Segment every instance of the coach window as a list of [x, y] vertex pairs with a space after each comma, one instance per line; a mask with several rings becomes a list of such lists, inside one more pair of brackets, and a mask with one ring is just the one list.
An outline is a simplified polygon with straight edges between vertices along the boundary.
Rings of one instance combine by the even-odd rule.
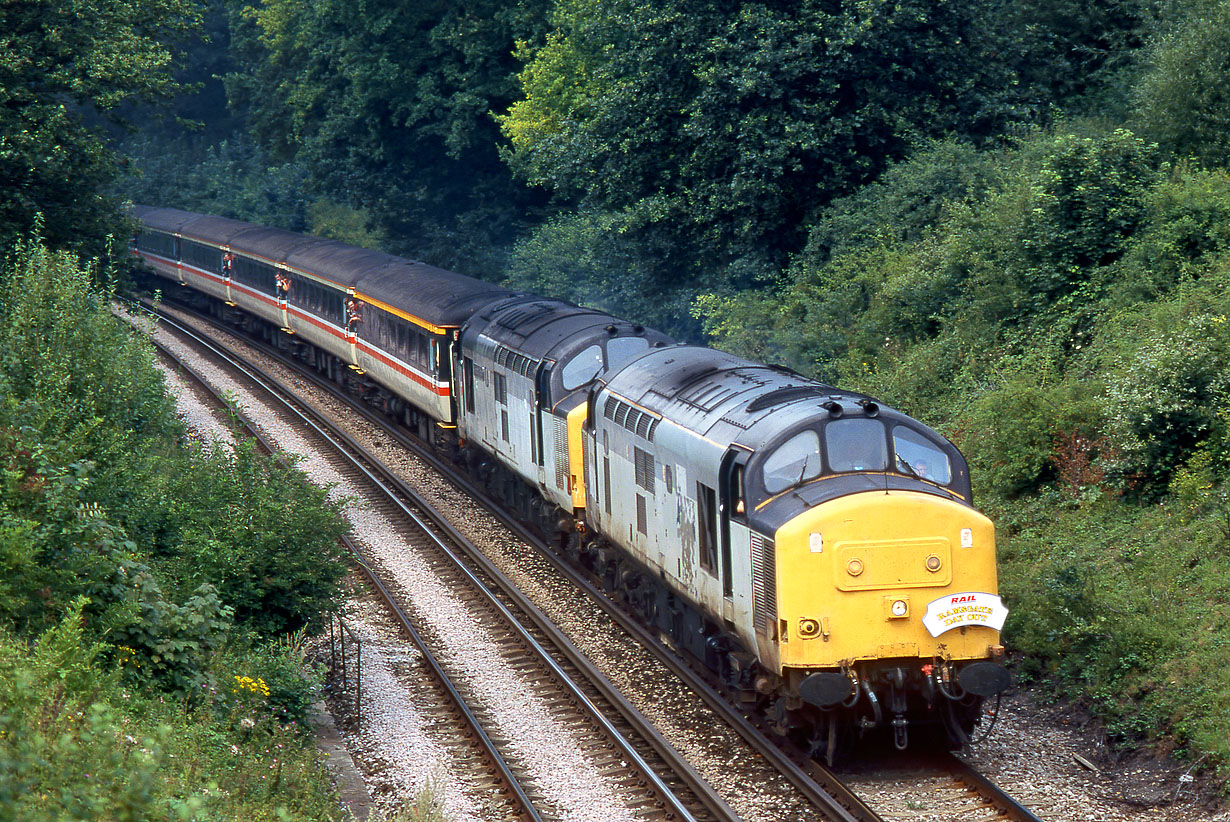
[[593, 379], [603, 369], [603, 359], [601, 347], [593, 344], [578, 354], [562, 367], [561, 376], [564, 389], [570, 391], [582, 386]]
[[417, 341], [418, 362], [426, 369], [430, 370], [431, 365], [430, 349], [428, 335], [424, 332], [420, 331], [416, 333]]
[[830, 470], [836, 472], [867, 471], [884, 471], [887, 466], [887, 444], [884, 426], [877, 420], [864, 418], [831, 421], [825, 427], [825, 440]]
[[771, 494], [779, 493], [791, 487], [819, 476], [821, 472], [820, 439], [816, 431], [809, 429], [798, 433], [776, 448], [763, 463], [763, 481], [767, 492]]
[[946, 486], [951, 480], [951, 471], [947, 455], [921, 434], [906, 427], [900, 425], [893, 428], [893, 439], [898, 470]]

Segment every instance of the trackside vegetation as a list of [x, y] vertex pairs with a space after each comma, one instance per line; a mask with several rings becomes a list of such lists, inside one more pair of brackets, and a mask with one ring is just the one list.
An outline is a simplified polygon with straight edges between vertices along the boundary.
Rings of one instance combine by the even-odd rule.
[[91, 284], [106, 274], [30, 239], [13, 247], [0, 274], [0, 673], [0, 818], [19, 820], [322, 820], [343, 818], [305, 722], [319, 683], [302, 659], [302, 640], [334, 606], [343, 569], [335, 541], [347, 527], [336, 505], [298, 473], [246, 446], [201, 448], [177, 418], [147, 343], [109, 313], [109, 293]]

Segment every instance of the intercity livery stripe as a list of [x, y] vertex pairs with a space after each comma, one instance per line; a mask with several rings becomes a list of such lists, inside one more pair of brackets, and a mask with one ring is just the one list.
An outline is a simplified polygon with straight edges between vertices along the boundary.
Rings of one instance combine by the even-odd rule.
[[[408, 379], [436, 396], [450, 397], [450, 388], [448, 383], [435, 380], [418, 372], [359, 337], [354, 342], [357, 349]], [[297, 319], [314, 326], [335, 338], [343, 345], [349, 345], [351, 341], [346, 333], [339, 328], [295, 306], [287, 304], [286, 311]], [[178, 269], [182, 269], [209, 280], [223, 287], [227, 286], [226, 279], [203, 269], [147, 252], [135, 251], [136, 256], [153, 260]], [[282, 310], [281, 306], [276, 300], [232, 279], [229, 285], [231, 289], [260, 302], [275, 310]]]

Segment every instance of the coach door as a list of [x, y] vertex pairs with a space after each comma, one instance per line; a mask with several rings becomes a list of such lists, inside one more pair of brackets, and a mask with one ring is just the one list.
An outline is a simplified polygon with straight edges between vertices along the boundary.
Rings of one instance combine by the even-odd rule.
[[182, 238], [175, 235], [173, 245], [173, 256], [177, 273], [179, 278], [179, 282], [182, 287], [187, 285], [184, 274], [184, 267], [182, 263]]

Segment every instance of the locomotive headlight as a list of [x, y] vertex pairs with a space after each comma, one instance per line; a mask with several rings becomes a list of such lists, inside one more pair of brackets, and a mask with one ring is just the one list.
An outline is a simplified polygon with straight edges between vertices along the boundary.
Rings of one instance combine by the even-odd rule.
[[909, 616], [909, 602], [908, 597], [897, 596], [897, 597], [884, 597], [884, 614], [886, 619], [902, 619]]
[[847, 571], [849, 575], [857, 577], [863, 573], [864, 567], [863, 562], [856, 558], [852, 558], [847, 564]]
[[926, 558], [925, 563], [927, 570], [933, 573], [938, 572], [942, 566], [942, 562], [939, 556], [932, 554]]

